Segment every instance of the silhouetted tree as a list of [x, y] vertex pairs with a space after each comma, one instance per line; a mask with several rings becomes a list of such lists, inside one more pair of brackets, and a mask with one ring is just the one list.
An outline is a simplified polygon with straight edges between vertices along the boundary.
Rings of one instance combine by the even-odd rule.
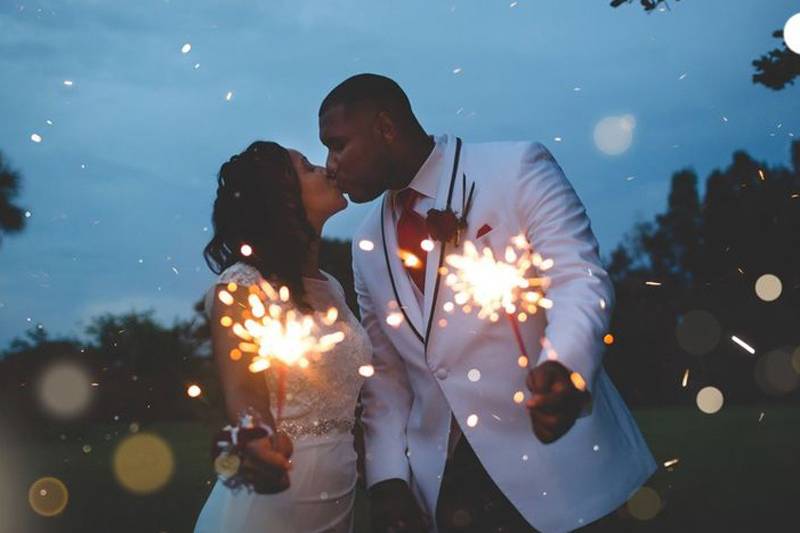
[[0, 244], [2, 244], [3, 235], [21, 231], [24, 227], [25, 223], [25, 219], [23, 210], [13, 203], [14, 198], [19, 194], [20, 178], [18, 173], [10, 168], [4, 160], [2, 152], [0, 152]]
[[[752, 76], [753, 84], [760, 84], [777, 91], [783, 89], [788, 85], [793, 85], [796, 77], [800, 76], [800, 55], [793, 52], [786, 47], [785, 42], [782, 49], [777, 48], [768, 52], [752, 62], [757, 72]], [[665, 0], [637, 0], [646, 12], [651, 12], [661, 6], [669, 10], [669, 3]], [[611, 0], [610, 5], [615, 8], [634, 2], [636, 0]], [[783, 30], [776, 30], [772, 36], [783, 40]]]
[[[753, 382], [754, 359], [729, 341], [731, 333], [750, 340], [762, 352], [800, 343], [796, 325], [800, 319], [800, 299], [796, 290], [800, 285], [800, 229], [800, 141], [791, 145], [793, 168], [771, 167], [741, 151], [734, 153], [730, 167], [713, 171], [707, 179], [704, 201], [700, 204], [695, 173], [685, 170], [674, 174], [666, 212], [656, 216], [653, 222], [639, 223], [606, 261], [617, 291], [617, 306], [612, 325], [617, 341], [610, 349], [607, 364], [627, 396], [636, 402], [687, 398], [679, 383], [681, 374], [689, 367], [702, 382], [723, 382], [729, 399], [750, 400], [763, 397]], [[722, 342], [703, 358], [687, 354], [676, 341], [676, 328], [688, 311], [699, 309], [711, 312], [722, 327]], [[777, 302], [767, 303], [755, 297], [754, 282], [764, 273], [776, 274], [783, 283], [783, 294]]]
[[[791, 51], [785, 44], [782, 49], [777, 48], [770, 51], [752, 62], [753, 66], [756, 68], [756, 72], [753, 76], [753, 83], [761, 84], [774, 90], [782, 90], [788, 85], [793, 85], [796, 77], [800, 76], [800, 55]], [[778, 30], [773, 33], [773, 37], [783, 40], [783, 30]]]

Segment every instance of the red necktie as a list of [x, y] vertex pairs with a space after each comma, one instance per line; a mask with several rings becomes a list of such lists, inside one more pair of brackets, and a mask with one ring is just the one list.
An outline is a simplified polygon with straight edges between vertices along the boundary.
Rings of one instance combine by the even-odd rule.
[[[422, 198], [422, 195], [413, 189], [408, 188], [398, 192], [397, 199], [401, 212], [397, 225], [397, 232], [401, 258], [408, 273], [420, 291], [424, 293], [425, 281], [425, 269], [427, 253], [421, 246], [421, 242], [429, 237], [426, 227], [425, 218], [413, 209], [418, 199]], [[417, 259], [409, 258], [408, 254], [412, 254]]]

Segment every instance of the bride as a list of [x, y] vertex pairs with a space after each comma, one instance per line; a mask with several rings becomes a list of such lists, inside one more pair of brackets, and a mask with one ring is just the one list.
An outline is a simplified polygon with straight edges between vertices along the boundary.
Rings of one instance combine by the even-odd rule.
[[[228, 418], [235, 425], [244, 411], [253, 410], [277, 432], [275, 438], [262, 437], [247, 444], [239, 474], [257, 488], [254, 492], [242, 487], [236, 491], [217, 481], [196, 522], [195, 533], [317, 532], [346, 533], [352, 530], [352, 513], [357, 475], [352, 431], [357, 397], [363, 381], [357, 369], [369, 363], [372, 353], [368, 337], [346, 305], [343, 288], [333, 277], [319, 269], [318, 256], [322, 227], [326, 220], [348, 204], [324, 168], [312, 165], [302, 154], [271, 142], [258, 141], [222, 165], [219, 173], [217, 194], [213, 212], [214, 236], [203, 252], [209, 267], [220, 276], [206, 295], [206, 310], [212, 325], [213, 355], [220, 375]], [[338, 327], [346, 338], [307, 369], [288, 368], [284, 412], [278, 427], [274, 428], [275, 382], [268, 370], [265, 375], [249, 373], [246, 357], [233, 361], [230, 353], [239, 344], [236, 337], [219, 323], [226, 308], [215, 296], [218, 289], [232, 282], [244, 287], [264, 280], [288, 286], [294, 305], [303, 310], [325, 311], [332, 306], [338, 308]]]

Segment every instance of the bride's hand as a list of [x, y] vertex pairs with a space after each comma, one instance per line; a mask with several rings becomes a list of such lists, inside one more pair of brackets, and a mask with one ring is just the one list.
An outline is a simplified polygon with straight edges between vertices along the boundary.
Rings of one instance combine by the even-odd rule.
[[293, 451], [293, 444], [286, 434], [279, 432], [273, 437], [263, 437], [247, 443], [245, 450], [243, 463], [240, 472], [249, 484], [253, 486], [256, 493], [263, 494], [274, 494], [288, 489], [290, 485], [289, 472], [292, 466], [290, 461]]

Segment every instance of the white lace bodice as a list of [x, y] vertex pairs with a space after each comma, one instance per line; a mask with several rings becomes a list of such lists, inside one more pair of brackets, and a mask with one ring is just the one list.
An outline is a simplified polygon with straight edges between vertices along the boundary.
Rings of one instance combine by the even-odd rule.
[[[338, 309], [338, 319], [336, 325], [345, 335], [344, 340], [305, 369], [290, 367], [287, 372], [285, 404], [283, 418], [278, 429], [284, 431], [295, 439], [307, 436], [317, 436], [348, 431], [353, 428], [357, 398], [364, 380], [359, 373], [359, 368], [370, 363], [372, 350], [368, 336], [347, 306], [344, 291], [336, 279], [324, 272], [327, 280], [308, 278], [303, 279], [307, 302], [314, 310], [323, 312], [332, 306]], [[237, 263], [225, 270], [219, 277], [217, 283], [227, 284], [231, 281], [243, 287], [258, 283], [263, 279], [256, 269], [243, 263]], [[274, 373], [267, 369], [265, 376], [274, 412], [277, 386]], [[210, 290], [206, 300], [206, 313], [210, 314], [214, 290]]]

